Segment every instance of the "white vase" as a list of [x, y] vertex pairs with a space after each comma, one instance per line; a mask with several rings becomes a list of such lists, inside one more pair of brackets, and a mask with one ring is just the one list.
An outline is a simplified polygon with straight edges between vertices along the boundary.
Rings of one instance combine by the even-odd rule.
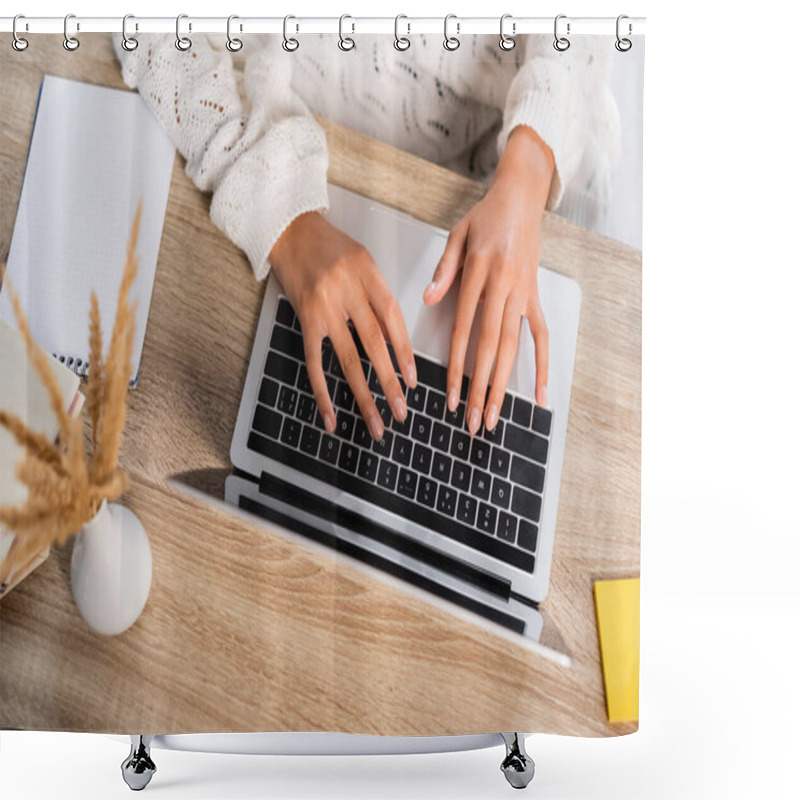
[[86, 523], [75, 539], [71, 562], [71, 580], [73, 596], [79, 611], [90, 627], [98, 633], [111, 636], [121, 633], [131, 626], [143, 611], [150, 589], [152, 576], [152, 557], [148, 538], [141, 523], [134, 513], [124, 506], [104, 501], [93, 519]]

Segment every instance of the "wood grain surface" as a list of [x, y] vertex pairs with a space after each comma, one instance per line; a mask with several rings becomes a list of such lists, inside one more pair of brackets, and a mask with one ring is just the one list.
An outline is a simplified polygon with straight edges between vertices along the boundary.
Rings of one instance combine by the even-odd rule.
[[[641, 253], [549, 214], [544, 221], [542, 263], [579, 281], [583, 296], [555, 549], [546, 614], [573, 660], [564, 667], [526, 646], [324, 549], [307, 544], [175, 490], [169, 483], [173, 477], [218, 496], [230, 466], [229, 449], [263, 293], [243, 255], [209, 222], [209, 201], [190, 182], [176, 159], [138, 387], [133, 393], [120, 461], [131, 472], [133, 487], [124, 500], [142, 519], [153, 547], [154, 571], [151, 594], [142, 616], [128, 632], [110, 639], [92, 633], [79, 616], [69, 590], [69, 548], [54, 549], [49, 560], [0, 603], [0, 728], [138, 733], [319, 730], [392, 735], [442, 735], [514, 730], [604, 736], [633, 732], [638, 725], [607, 723], [592, 592], [595, 579], [638, 576], [640, 524]], [[59, 37], [37, 36], [25, 53], [14, 53], [7, 35], [0, 39], [0, 259], [7, 259], [40, 80], [45, 72], [124, 89], [108, 37], [83, 36], [78, 53], [65, 53]], [[450, 227], [482, 195], [481, 185], [354, 132], [323, 121], [331, 151], [329, 180], [442, 227]]]

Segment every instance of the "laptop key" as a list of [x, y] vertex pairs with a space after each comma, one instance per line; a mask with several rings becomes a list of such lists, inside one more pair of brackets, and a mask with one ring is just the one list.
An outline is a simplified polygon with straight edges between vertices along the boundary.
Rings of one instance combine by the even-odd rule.
[[523, 427], [527, 427], [531, 424], [532, 408], [532, 404], [528, 401], [520, 397], [515, 397], [513, 402], [512, 419], [514, 423]]
[[423, 505], [433, 508], [436, 501], [436, 496], [437, 484], [431, 479], [422, 477], [419, 481], [417, 492], [417, 501]]
[[475, 469], [473, 473], [471, 485], [471, 492], [474, 496], [484, 500], [488, 500], [490, 495], [490, 489], [491, 479], [488, 473]]
[[407, 391], [406, 401], [408, 406], [413, 409], [421, 411], [425, 410], [426, 389], [421, 385], [419, 384], [413, 388], [409, 387]]
[[538, 526], [526, 520], [522, 519], [519, 522], [519, 528], [517, 544], [522, 548], [532, 553], [536, 552], [538, 533]]
[[443, 419], [446, 409], [447, 411], [446, 398], [444, 394], [431, 389], [429, 390], [426, 405], [426, 414], [430, 417], [439, 420]]
[[270, 407], [274, 407], [276, 402], [280, 386], [278, 383], [270, 378], [265, 377], [262, 381], [259, 393], [259, 402]]
[[508, 513], [501, 511], [499, 515], [497, 530], [497, 534], [498, 538], [513, 544], [516, 538], [517, 524], [517, 519]]
[[470, 454], [470, 462], [474, 465], [482, 469], [486, 469], [489, 467], [490, 455], [490, 445], [486, 442], [481, 440], [476, 437], [472, 440], [472, 444]]
[[318, 449], [321, 437], [320, 432], [312, 427], [307, 425], [303, 427], [300, 443], [300, 449], [305, 453], [313, 457], [317, 456]]
[[344, 380], [340, 380], [337, 386], [335, 396], [333, 399], [334, 405], [339, 409], [348, 411], [352, 411], [354, 407], [354, 396], [348, 384]]
[[414, 447], [412, 459], [412, 467], [418, 472], [424, 475], [429, 473], [432, 457], [432, 449], [417, 443]]
[[475, 521], [477, 508], [477, 501], [472, 497], [465, 493], [461, 493], [458, 498], [457, 509], [456, 515], [458, 520], [469, 526], [473, 526]]
[[377, 373], [374, 368], [370, 368], [368, 380], [368, 385], [373, 394], [382, 397], [384, 393]]
[[358, 467], [358, 475], [365, 480], [371, 483], [375, 481], [377, 474], [379, 457], [367, 450], [363, 450], [360, 455]]
[[516, 514], [524, 518], [535, 522], [539, 521], [541, 509], [541, 497], [518, 486], [513, 491], [512, 505], [511, 510]]
[[277, 405], [278, 410], [287, 416], [294, 416], [298, 396], [297, 391], [286, 386], [280, 388]]
[[464, 425], [465, 409], [465, 404], [461, 401], [457, 406], [455, 411], [451, 412], [448, 407], [445, 416], [445, 422], [446, 422], [453, 427], [459, 430], [463, 429]]
[[457, 458], [466, 461], [468, 460], [470, 445], [470, 437], [467, 433], [460, 431], [454, 431], [452, 437], [451, 454]]
[[302, 336], [295, 331], [279, 326], [274, 326], [272, 332], [270, 343], [270, 349], [277, 351], [289, 356], [298, 361], [303, 362], [305, 359], [305, 351]]
[[511, 418], [511, 415], [513, 400], [512, 396], [510, 394], [506, 394], [503, 401], [499, 415], [501, 419], [508, 420]]
[[393, 420], [392, 412], [385, 397], [377, 397], [375, 401], [378, 412], [383, 422], [385, 429], [389, 427]]
[[436, 480], [444, 483], [448, 483], [450, 479], [452, 460], [450, 457], [437, 452], [434, 454], [433, 461], [432, 475]]
[[300, 366], [297, 382], [297, 389], [302, 392], [310, 395], [314, 394], [307, 369], [306, 365], [303, 362]]
[[401, 422], [394, 418], [392, 420], [392, 429], [397, 432], [405, 436], [409, 435], [411, 428], [413, 414], [409, 409], [406, 419]]
[[456, 502], [457, 492], [448, 486], [440, 485], [438, 493], [436, 508], [438, 512], [447, 516], [451, 517], [455, 515], [456, 507]]
[[397, 489], [398, 493], [412, 500], [416, 497], [417, 481], [418, 483], [417, 475], [405, 468], [400, 468], [398, 484]]
[[494, 535], [496, 526], [497, 516], [497, 509], [484, 503], [480, 503], [477, 516], [477, 525], [478, 529], [488, 534]]
[[330, 464], [336, 465], [339, 453], [340, 444], [339, 440], [328, 434], [323, 434], [319, 455], [322, 460]]
[[516, 455], [512, 457], [510, 477], [511, 481], [535, 492], [542, 493], [544, 485], [545, 469], [540, 465]]
[[394, 461], [407, 467], [411, 461], [413, 443], [405, 437], [396, 434], [392, 453], [392, 457]]
[[419, 382], [427, 386], [432, 387], [440, 391], [444, 392], [446, 388], [447, 372], [447, 368], [428, 359], [416, 354], [415, 360]]
[[472, 468], [468, 465], [462, 462], [457, 461], [453, 464], [451, 483], [456, 488], [466, 492], [470, 491]]
[[314, 422], [317, 411], [316, 402], [312, 396], [305, 394], [300, 394], [297, 406], [297, 410], [296, 417], [308, 424], [312, 424]]
[[492, 449], [489, 468], [492, 473], [504, 478], [508, 477], [510, 457], [508, 452], [500, 447], [493, 447]]
[[282, 442], [290, 447], [297, 447], [300, 438], [301, 428], [302, 427], [300, 422], [287, 416], [284, 420], [281, 432], [281, 442]]
[[535, 405], [534, 409], [532, 426], [533, 430], [545, 436], [549, 436], [551, 428], [552, 416], [552, 412], [547, 409]]
[[323, 342], [322, 349], [322, 363], [323, 371], [327, 373], [330, 371], [331, 363], [334, 351], [330, 340], [326, 338]]
[[496, 477], [493, 481], [491, 499], [492, 504], [506, 510], [509, 506], [511, 495], [511, 484]]
[[353, 415], [345, 412], [339, 412], [336, 417], [337, 421], [336, 433], [342, 438], [347, 440], [351, 440], [355, 423], [355, 419]]
[[483, 437], [486, 441], [498, 444], [502, 441], [502, 437], [504, 428], [504, 424], [502, 420], [498, 420], [494, 429], [491, 431], [484, 427], [482, 429], [482, 433]]
[[380, 441], [372, 440], [372, 448], [374, 452], [386, 458], [390, 458], [391, 456], [393, 440], [393, 435], [389, 430], [384, 430], [383, 438]]
[[431, 427], [432, 424], [430, 419], [420, 414], [416, 414], [411, 429], [411, 437], [424, 444], [429, 444]]
[[295, 313], [288, 299], [281, 297], [279, 300], [278, 307], [276, 313], [276, 321], [282, 325], [291, 328], [295, 320]]
[[354, 428], [353, 442], [360, 447], [369, 448], [373, 440], [370, 432], [366, 424], [363, 419], [359, 417], [356, 421]]
[[547, 461], [548, 445], [548, 440], [539, 435], [510, 424], [506, 426], [504, 438], [504, 448], [544, 465]]
[[271, 409], [259, 404], [257, 404], [252, 425], [253, 429], [268, 436], [273, 439], [277, 439], [279, 437], [282, 421], [281, 415]]
[[434, 422], [432, 431], [431, 444], [437, 449], [445, 453], [447, 453], [449, 449], [451, 436], [451, 431], [449, 427], [440, 422]]
[[297, 377], [298, 367], [298, 363], [277, 352], [271, 350], [268, 354], [264, 370], [265, 374], [283, 383], [293, 386]]
[[399, 469], [398, 465], [386, 459], [381, 459], [379, 465], [377, 482], [379, 486], [390, 491], [394, 491], [397, 480]]
[[356, 473], [359, 451], [355, 446], [349, 443], [343, 443], [341, 449], [338, 464], [341, 469], [351, 473]]
[[334, 350], [332, 353], [328, 370], [332, 376], [340, 380], [344, 380], [344, 374], [337, 356]]

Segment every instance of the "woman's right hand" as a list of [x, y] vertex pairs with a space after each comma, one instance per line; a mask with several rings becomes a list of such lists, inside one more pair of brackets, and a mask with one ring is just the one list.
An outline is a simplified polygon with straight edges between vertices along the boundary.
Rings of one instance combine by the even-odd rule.
[[367, 383], [358, 351], [347, 323], [350, 319], [377, 374], [394, 417], [401, 422], [408, 416], [404, 393], [387, 349], [386, 338], [391, 342], [403, 379], [408, 386], [415, 387], [417, 378], [413, 352], [399, 304], [366, 248], [331, 224], [318, 212], [310, 212], [297, 217], [276, 242], [270, 254], [270, 262], [301, 323], [307, 369], [319, 411], [327, 431], [332, 434], [336, 427], [336, 418], [322, 366], [322, 341], [329, 337], [360, 411], [374, 439], [383, 439], [384, 426]]

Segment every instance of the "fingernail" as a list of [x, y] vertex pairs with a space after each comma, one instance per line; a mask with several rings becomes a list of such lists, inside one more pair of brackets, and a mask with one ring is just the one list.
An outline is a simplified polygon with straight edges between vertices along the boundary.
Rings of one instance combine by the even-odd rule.
[[455, 389], [451, 388], [448, 394], [448, 407], [451, 412], [455, 412], [457, 406], [458, 400], [458, 395]]
[[494, 430], [497, 423], [498, 411], [496, 404], [491, 404], [487, 412], [486, 421], [486, 427], [490, 430]]
[[480, 425], [480, 412], [476, 407], [470, 410], [468, 418], [468, 425], [469, 429], [472, 434], [476, 433]]
[[411, 388], [415, 388], [417, 384], [417, 373], [415, 365], [413, 361], [407, 365], [406, 370], [406, 381]]
[[405, 420], [407, 416], [407, 407], [405, 402], [402, 397], [397, 397], [394, 402], [395, 416], [401, 422]]
[[435, 291], [437, 284], [438, 283], [434, 280], [429, 283], [424, 292], [424, 296], [427, 296], [431, 294]]
[[375, 440], [380, 441], [383, 437], [384, 430], [382, 422], [378, 414], [376, 413], [371, 416], [368, 423], [371, 433], [371, 434]]
[[333, 415], [326, 413], [323, 418], [324, 424], [326, 431], [330, 434], [334, 433], [336, 425]]

